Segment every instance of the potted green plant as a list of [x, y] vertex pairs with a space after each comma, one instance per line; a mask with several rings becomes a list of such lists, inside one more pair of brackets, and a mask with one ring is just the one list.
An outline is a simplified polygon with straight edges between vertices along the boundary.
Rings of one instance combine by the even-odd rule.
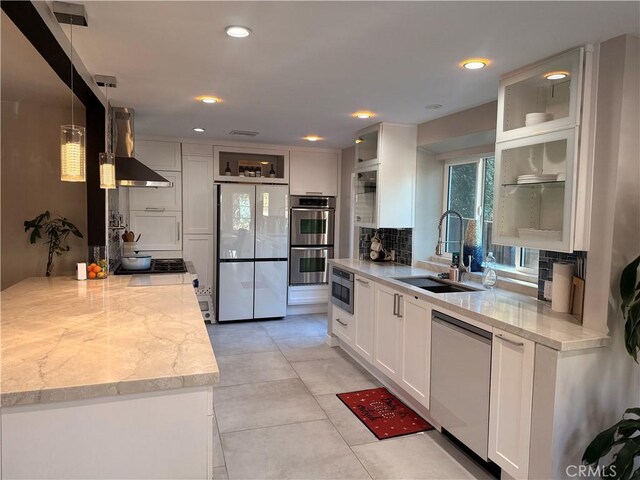
[[[602, 466], [607, 478], [623, 480], [640, 480], [640, 461], [636, 466], [636, 459], [640, 457], [640, 408], [630, 408], [625, 411], [621, 420], [614, 425], [603, 431], [594, 438], [585, 451], [582, 459], [584, 463], [593, 467], [599, 467], [602, 461], [610, 460], [608, 464]], [[640, 261], [640, 256], [623, 269], [620, 282], [621, 307], [625, 323], [625, 347], [630, 356], [638, 363], [638, 354], [640, 350], [640, 282], [637, 277], [638, 268]]]
[[48, 244], [48, 255], [46, 273], [46, 277], [50, 276], [53, 268], [53, 261], [54, 255], [59, 256], [71, 249], [67, 244], [67, 238], [71, 233], [77, 237], [82, 238], [83, 236], [76, 226], [71, 223], [67, 218], [63, 217], [51, 218], [50, 211], [45, 211], [31, 220], [24, 221], [25, 232], [31, 231], [29, 238], [31, 244], [35, 244], [38, 239], [42, 239], [42, 231], [48, 239], [44, 242]]

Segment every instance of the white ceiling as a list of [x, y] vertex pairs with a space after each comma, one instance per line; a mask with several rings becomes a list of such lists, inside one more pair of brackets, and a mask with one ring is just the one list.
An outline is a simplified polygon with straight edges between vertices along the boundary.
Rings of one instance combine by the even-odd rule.
[[[349, 114], [361, 108], [379, 113], [375, 120], [415, 124], [496, 99], [498, 76], [515, 68], [578, 45], [599, 42], [624, 33], [640, 34], [638, 2], [221, 2], [154, 1], [126, 2], [86, 1], [89, 28], [74, 28], [74, 46], [91, 74], [116, 75], [119, 87], [109, 92], [113, 104], [136, 108], [136, 130], [140, 134], [233, 140], [228, 132], [233, 129], [259, 131], [256, 143], [309, 144], [300, 138], [311, 133], [326, 138], [314, 146], [344, 147], [351, 145], [354, 131], [375, 121], [354, 119]], [[481, 71], [465, 71], [457, 63], [472, 55], [490, 58], [493, 64]], [[248, 25], [254, 32], [249, 38], [237, 39], [226, 37], [224, 27], [233, 24]], [[204, 93], [223, 98], [223, 104], [205, 105], [193, 100]], [[443, 103], [441, 110], [425, 110], [425, 104]], [[207, 131], [198, 135], [191, 130], [198, 125]]]

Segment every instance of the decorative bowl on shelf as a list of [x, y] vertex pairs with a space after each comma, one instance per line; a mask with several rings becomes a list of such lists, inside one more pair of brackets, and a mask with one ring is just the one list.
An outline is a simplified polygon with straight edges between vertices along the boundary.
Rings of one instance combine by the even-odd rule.
[[560, 241], [562, 238], [562, 232], [557, 230], [551, 230], [528, 228], [518, 228], [517, 230], [520, 238], [528, 239], [533, 240], [556, 241]]
[[530, 126], [542, 123], [553, 120], [554, 116], [552, 113], [540, 112], [534, 112], [525, 114], [525, 126]]

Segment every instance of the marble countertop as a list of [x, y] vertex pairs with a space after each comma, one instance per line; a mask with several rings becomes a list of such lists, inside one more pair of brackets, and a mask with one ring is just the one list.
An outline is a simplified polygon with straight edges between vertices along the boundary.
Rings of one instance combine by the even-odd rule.
[[[377, 263], [369, 261], [346, 259], [333, 259], [330, 263], [393, 288], [426, 300], [433, 305], [492, 327], [496, 327], [531, 340], [559, 351], [566, 351], [599, 347], [609, 345], [612, 340], [607, 335], [584, 328], [572, 315], [555, 312], [546, 304], [532, 297], [502, 289], [496, 289], [483, 291], [437, 294], [407, 284], [393, 278], [429, 275], [437, 275], [437, 273], [426, 269], [390, 263]], [[470, 285], [482, 288], [482, 286], [471, 282], [465, 282]]]
[[111, 276], [105, 280], [83, 281], [63, 277], [29, 278], [1, 292], [1, 406], [9, 406], [130, 394], [216, 384], [219, 377], [219, 371], [197, 300], [191, 283], [176, 282], [171, 285], [129, 286], [132, 276]]

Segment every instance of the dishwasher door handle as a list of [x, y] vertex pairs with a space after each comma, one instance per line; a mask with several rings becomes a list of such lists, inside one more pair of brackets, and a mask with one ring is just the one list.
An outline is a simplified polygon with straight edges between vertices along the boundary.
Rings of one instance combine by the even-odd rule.
[[524, 343], [522, 342], [518, 342], [510, 339], [498, 333], [499, 334], [495, 334], [496, 337], [502, 340], [515, 346], [522, 347], [524, 347]]

